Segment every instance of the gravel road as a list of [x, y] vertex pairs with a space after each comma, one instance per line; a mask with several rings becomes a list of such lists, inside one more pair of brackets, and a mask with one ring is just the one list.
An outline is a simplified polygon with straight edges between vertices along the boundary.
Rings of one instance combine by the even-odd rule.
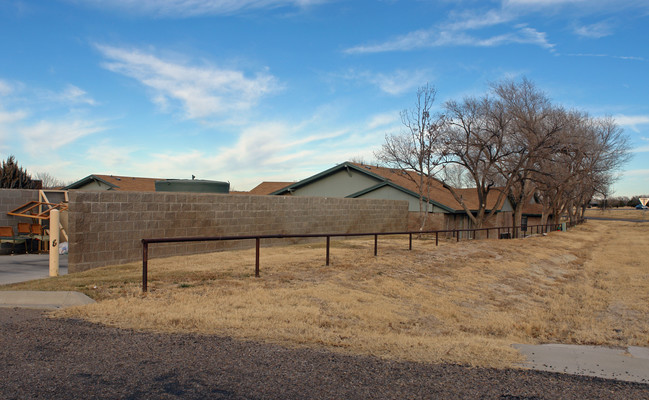
[[387, 361], [370, 357], [341, 355], [319, 350], [290, 349], [274, 345], [245, 342], [223, 337], [182, 334], [154, 334], [115, 329], [76, 320], [57, 320], [44, 317], [40, 310], [0, 309], [0, 398], [5, 399], [265, 399], [502, 399], [649, 399], [649, 385], [525, 370], [499, 370], [447, 365]]

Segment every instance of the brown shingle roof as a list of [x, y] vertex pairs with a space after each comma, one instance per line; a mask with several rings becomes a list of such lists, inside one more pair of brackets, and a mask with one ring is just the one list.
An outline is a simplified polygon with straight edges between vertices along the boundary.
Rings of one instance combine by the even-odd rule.
[[[418, 174], [414, 172], [375, 166], [371, 166], [355, 163], [349, 163], [375, 174], [399, 186], [417, 194], [419, 193], [417, 186], [412, 179], [418, 180]], [[429, 199], [433, 201], [458, 211], [463, 211], [462, 205], [456, 200], [448, 189], [444, 188], [443, 183], [437, 179], [429, 178], [430, 184], [430, 192]], [[456, 189], [470, 210], [477, 210], [479, 207], [479, 203], [476, 190], [472, 188], [466, 189]], [[495, 204], [499, 193], [495, 190], [489, 194], [487, 201], [487, 208], [489, 211]]]
[[116, 186], [113, 190], [122, 191], [155, 191], [155, 182], [164, 179], [158, 178], [152, 178], [132, 177], [108, 175], [95, 175], [95, 176]]
[[543, 211], [543, 205], [541, 204], [527, 204], [523, 206], [523, 214], [532, 215], [542, 215]]
[[111, 186], [111, 190], [122, 191], [155, 191], [155, 182], [164, 179], [158, 178], [149, 178], [133, 177], [109, 175], [92, 174], [66, 187], [66, 189], [74, 189], [83, 186], [92, 181], [102, 181]]
[[255, 195], [267, 195], [274, 192], [284, 188], [285, 187], [290, 185], [294, 182], [280, 182], [264, 181], [251, 190], [248, 194]]

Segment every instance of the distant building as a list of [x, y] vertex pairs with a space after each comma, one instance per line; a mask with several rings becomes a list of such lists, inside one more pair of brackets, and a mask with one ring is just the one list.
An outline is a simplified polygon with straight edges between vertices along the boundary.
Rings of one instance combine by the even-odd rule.
[[152, 192], [152, 191], [163, 192], [185, 192], [208, 193], [229, 193], [229, 183], [209, 180], [189, 179], [172, 179], [152, 178], [132, 177], [108, 175], [100, 175], [94, 174], [86, 177], [63, 188], [65, 190], [103, 191], [102, 190]]
[[98, 191], [105, 190], [128, 191], [155, 191], [155, 182], [164, 180], [160, 178], [150, 178], [132, 177], [108, 175], [102, 175], [92, 174], [63, 188], [65, 190], [85, 190]]
[[[416, 227], [419, 216], [419, 192], [413, 179], [418, 180], [419, 176], [414, 172], [349, 162], [345, 162], [332, 168], [298, 182], [290, 184], [270, 193], [272, 195], [281, 195], [327, 197], [366, 198], [401, 200], [406, 200], [409, 204], [411, 227]], [[425, 177], [430, 183], [430, 194], [423, 199], [429, 213], [427, 227], [431, 229], [470, 229], [472, 224], [463, 207], [443, 185], [440, 180]], [[507, 198], [501, 208], [496, 211], [498, 215], [493, 224], [497, 226], [511, 225], [513, 207]], [[479, 204], [476, 189], [457, 189], [464, 202], [472, 212], [477, 212]], [[495, 205], [497, 192], [492, 192], [487, 199], [487, 210]]]

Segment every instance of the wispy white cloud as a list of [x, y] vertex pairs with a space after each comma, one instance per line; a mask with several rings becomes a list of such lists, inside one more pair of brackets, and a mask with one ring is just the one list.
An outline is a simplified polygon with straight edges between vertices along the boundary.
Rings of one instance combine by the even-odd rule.
[[649, 124], [649, 115], [627, 115], [619, 114], [614, 116], [614, 119], [619, 125], [628, 127], [634, 131], [639, 132], [638, 125], [644, 125]]
[[[540, 12], [572, 18], [579, 18], [586, 15], [611, 15], [615, 14], [626, 13], [633, 9], [636, 12], [645, 13], [649, 11], [649, 3], [645, 0], [626, 0], [622, 1], [600, 0], [502, 0], [501, 5], [502, 9], [522, 15]], [[585, 33], [595, 34], [599, 28], [592, 26], [592, 29], [586, 29]]]
[[554, 12], [564, 12], [569, 6], [574, 13], [583, 14], [593, 13], [591, 12], [605, 10], [610, 13], [614, 13], [622, 10], [626, 10], [631, 8], [648, 10], [649, 6], [645, 0], [626, 0], [622, 1], [600, 0], [502, 0], [502, 7], [506, 9], [519, 9], [532, 11], [543, 10]]
[[22, 97], [23, 103], [26, 99], [30, 105], [34, 107], [44, 106], [47, 108], [57, 108], [75, 105], [87, 105], [94, 106], [98, 103], [84, 90], [72, 84], [67, 84], [62, 90], [58, 91], [42, 88], [38, 88], [28, 87], [21, 82], [8, 82], [0, 79], [0, 96], [7, 96], [14, 95], [14, 97]]
[[474, 10], [466, 10], [453, 13], [450, 20], [441, 24], [440, 27], [444, 30], [458, 31], [471, 30], [475, 30], [494, 26], [510, 22], [516, 19], [517, 15], [516, 14], [504, 9], [493, 9], [483, 12], [477, 12]]
[[389, 113], [384, 113], [375, 115], [371, 117], [367, 123], [367, 128], [373, 130], [373, 129], [389, 127], [395, 125], [399, 123], [399, 112], [391, 112]]
[[482, 18], [464, 13], [459, 15], [464, 19], [454, 20], [429, 29], [417, 30], [380, 43], [355, 46], [344, 50], [349, 54], [358, 54], [416, 50], [417, 49], [450, 46], [487, 47], [492, 47], [510, 44], [530, 44], [553, 50], [554, 45], [548, 39], [546, 34], [524, 24], [517, 24], [511, 29], [502, 34], [481, 36], [469, 32], [510, 22], [514, 19], [514, 15], [500, 10], [491, 10]]
[[[187, 177], [194, 175], [203, 179], [226, 180], [233, 182], [238, 190], [250, 188], [263, 180], [273, 176], [281, 180], [289, 178], [281, 171], [292, 170], [291, 166], [307, 166], [315, 163], [325, 155], [333, 159], [336, 152], [340, 152], [340, 148], [335, 144], [347, 140], [343, 136], [350, 133], [346, 130], [318, 131], [316, 118], [297, 123], [281, 121], [265, 121], [249, 125], [242, 130], [234, 143], [210, 149], [170, 150], [161, 151], [137, 158], [125, 151], [127, 160], [120, 165], [114, 165], [119, 174], [139, 173], [154, 177], [173, 178]], [[111, 150], [107, 145], [109, 152], [120, 151], [117, 147]], [[100, 154], [93, 154], [92, 157], [100, 157]], [[303, 132], [313, 132], [305, 136]]]
[[136, 0], [69, 0], [82, 4], [104, 8], [113, 8], [141, 15], [147, 15], [157, 17], [169, 17], [174, 18], [207, 15], [228, 15], [257, 9], [262, 10], [281, 8], [303, 8], [323, 3], [331, 0]]
[[137, 50], [98, 45], [97, 47], [109, 61], [102, 65], [109, 70], [135, 79], [153, 91], [152, 100], [164, 111], [169, 110], [172, 102], [180, 102], [187, 118], [202, 118], [220, 115], [231, 112], [249, 109], [264, 96], [279, 90], [280, 86], [277, 79], [266, 71], [258, 72], [250, 78], [242, 71], [220, 68], [210, 65], [194, 66], [179, 62], [164, 60], [152, 54]]
[[60, 95], [60, 99], [67, 102], [72, 103], [81, 103], [91, 105], [97, 105], [96, 101], [92, 98], [83, 90], [73, 85], [68, 85]]
[[20, 128], [20, 136], [24, 144], [25, 151], [33, 155], [40, 155], [60, 148], [74, 142], [83, 137], [102, 131], [106, 129], [100, 122], [78, 119], [53, 121], [43, 120], [35, 124]]
[[370, 83], [374, 84], [380, 88], [384, 92], [393, 95], [400, 95], [411, 91], [423, 82], [427, 81], [427, 77], [431, 75], [428, 70], [398, 70], [391, 73], [382, 73], [368, 74], [367, 77]]
[[0, 95], [5, 96], [11, 93], [13, 89], [11, 85], [7, 82], [3, 80], [0, 80]]
[[[622, 174], [627, 177], [649, 177], [649, 169], [634, 169], [636, 170], [631, 170], [623, 171]], [[642, 190], [645, 188], [641, 189]]]
[[[120, 174], [128, 174], [133, 175], [139, 173], [139, 176], [158, 178], [190, 178], [193, 174], [201, 179], [222, 180], [227, 180], [226, 178], [215, 176], [206, 172], [212, 169], [211, 162], [214, 160], [207, 154], [199, 150], [192, 150], [188, 151], [176, 152], [171, 151], [149, 154], [146, 158], [139, 160], [133, 160], [125, 170], [123, 164], [118, 170]], [[132, 169], [128, 169], [131, 165]]]
[[545, 7], [562, 5], [566, 5], [584, 3], [590, 0], [504, 0], [503, 4], [507, 6], [523, 6], [530, 7], [528, 6], [539, 7]]
[[641, 137], [640, 140], [648, 144], [642, 145], [641, 145], [631, 149], [631, 152], [634, 153], [649, 152], [649, 138], [645, 137]]
[[[578, 18], [595, 10], [611, 12], [634, 9], [649, 13], [649, 4], [644, 0], [629, 0], [619, 4], [604, 0], [501, 0], [499, 6], [489, 9], [475, 9], [468, 11], [450, 11], [447, 20], [427, 29], [419, 29], [375, 43], [367, 43], [347, 48], [344, 52], [350, 54], [361, 54], [411, 50], [440, 47], [462, 46], [477, 47], [492, 47], [513, 44], [526, 44], [539, 46], [554, 52], [555, 44], [551, 42], [546, 33], [526, 24], [516, 23], [522, 21], [524, 17], [534, 13], [559, 14]], [[599, 38], [613, 34], [614, 27], [608, 20], [574, 28], [575, 33], [584, 37]], [[486, 28], [500, 27], [502, 33], [494, 34], [492, 29], [487, 33]]]
[[0, 130], [2, 125], [11, 123], [19, 121], [27, 117], [28, 113], [24, 110], [12, 111], [5, 111], [0, 108]]
[[574, 31], [577, 35], [588, 38], [601, 38], [606, 36], [610, 36], [613, 32], [612, 28], [609, 23], [605, 22], [599, 22], [594, 24], [581, 26], [576, 27]]
[[101, 164], [102, 170], [112, 171], [116, 168], [133, 162], [132, 155], [137, 149], [133, 147], [125, 146], [118, 146], [114, 145], [104, 138], [88, 148], [85, 154], [85, 157], [93, 162], [98, 168]]
[[168, 150], [144, 156], [128, 155], [129, 159], [120, 166], [115, 166], [117, 172], [112, 173], [127, 175], [136, 173], [154, 177], [188, 177], [193, 174], [203, 179], [228, 180], [238, 190], [248, 190], [264, 180], [290, 181], [298, 180], [353, 157], [362, 157], [367, 160], [372, 160], [373, 149], [383, 140], [384, 132], [377, 132], [372, 128], [385, 128], [394, 118], [376, 116], [376, 125], [369, 129], [366, 124], [336, 128], [322, 129], [322, 116], [317, 114], [302, 121], [262, 121], [247, 126], [240, 131], [238, 139], [233, 143], [210, 149]]
[[225, 168], [226, 166], [248, 168], [252, 166], [259, 168], [277, 168], [279, 164], [298, 158], [305, 159], [316, 152], [314, 143], [321, 143], [339, 136], [345, 133], [345, 131], [321, 132], [317, 134], [304, 137], [300, 134], [304, 131], [310, 131], [313, 127], [309, 124], [292, 125], [284, 122], [267, 122], [251, 126], [242, 131], [238, 141], [231, 147], [220, 148], [218, 159], [221, 166]]
[[0, 99], [0, 150], [4, 151], [11, 146], [9, 146], [12, 137], [15, 137], [15, 132], [14, 125], [28, 117], [29, 113], [27, 110], [22, 109], [12, 110], [8, 110], [5, 108], [7, 103], [6, 98], [8, 96], [14, 91], [14, 86], [8, 82], [0, 79]]
[[76, 86], [69, 83], [61, 92], [55, 92], [47, 90], [41, 91], [37, 94], [41, 101], [56, 104], [60, 106], [61, 104], [70, 105], [74, 105], [83, 104], [93, 106], [97, 105], [97, 103], [93, 98], [89, 96], [87, 92]]
[[567, 53], [569, 54], [564, 54], [565, 56], [576, 57], [588, 57], [609, 58], [620, 59], [624, 60], [639, 61], [645, 61], [645, 58], [636, 56], [620, 56], [605, 54], [582, 53]]
[[[42, 156], [48, 152], [68, 145], [83, 137], [106, 129], [100, 121], [83, 118], [80, 113], [71, 111], [70, 107], [81, 104], [92, 105], [97, 104], [86, 92], [74, 85], [67, 85], [62, 91], [58, 92], [47, 89], [29, 87], [20, 82], [10, 82], [0, 80], [0, 94], [6, 97], [2, 98], [4, 104], [0, 104], [0, 147], [11, 148], [13, 153], [23, 151], [32, 156]], [[8, 109], [18, 104], [30, 106], [20, 108]], [[51, 117], [52, 113], [57, 113], [58, 117]]]
[[333, 77], [356, 82], [369, 83], [377, 87], [385, 93], [392, 95], [399, 95], [410, 92], [423, 82], [430, 81], [432, 73], [428, 70], [423, 69], [415, 70], [398, 70], [390, 72], [385, 72], [359, 71], [351, 69], [341, 74], [332, 74]]

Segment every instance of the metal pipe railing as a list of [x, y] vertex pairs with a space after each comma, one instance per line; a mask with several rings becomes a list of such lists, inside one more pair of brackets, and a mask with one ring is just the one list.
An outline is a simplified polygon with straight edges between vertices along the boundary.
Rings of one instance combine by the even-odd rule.
[[[255, 240], [256, 255], [255, 260], [255, 277], [260, 277], [260, 239], [312, 238], [326, 238], [326, 265], [330, 265], [330, 247], [331, 237], [351, 237], [374, 236], [374, 255], [378, 256], [378, 236], [397, 235], [409, 235], [409, 250], [412, 250], [412, 234], [422, 235], [435, 234], [435, 245], [439, 246], [439, 234], [451, 233], [458, 243], [462, 232], [473, 232], [473, 239], [475, 240], [477, 231], [486, 231], [487, 238], [489, 238], [489, 230], [498, 230], [498, 240], [505, 237], [501, 234], [502, 230], [507, 229], [508, 237], [511, 237], [511, 227], [492, 227], [485, 228], [442, 230], [412, 231], [376, 232], [366, 233], [304, 234], [247, 235], [237, 236], [211, 236], [189, 237], [163, 238], [145, 238], [141, 240], [143, 245], [142, 278], [142, 291], [147, 293], [148, 287], [148, 248], [149, 244], [161, 243], [178, 243], [212, 241]], [[527, 225], [527, 229], [536, 227], [538, 235], [540, 227], [544, 233], [548, 232], [548, 228], [555, 230], [560, 228], [562, 224], [546, 224], [544, 225]], [[570, 223], [571, 227], [584, 221], [580, 220], [575, 223]], [[522, 228], [520, 226], [512, 228]]]

